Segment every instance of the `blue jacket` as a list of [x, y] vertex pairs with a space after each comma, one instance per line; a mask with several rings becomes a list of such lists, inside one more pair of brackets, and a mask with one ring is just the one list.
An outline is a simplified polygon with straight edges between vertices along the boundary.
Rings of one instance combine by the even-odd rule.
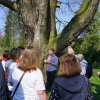
[[80, 65], [82, 69], [82, 72], [79, 74], [84, 75], [86, 74], [86, 70], [88, 63], [86, 60], [82, 60], [81, 62], [80, 60]]
[[76, 76], [71, 78], [67, 78], [61, 77], [63, 78], [60, 77], [56, 78], [53, 84], [51, 94], [49, 100], [85, 100], [86, 96], [86, 84], [85, 79], [83, 75], [78, 75], [80, 76]]

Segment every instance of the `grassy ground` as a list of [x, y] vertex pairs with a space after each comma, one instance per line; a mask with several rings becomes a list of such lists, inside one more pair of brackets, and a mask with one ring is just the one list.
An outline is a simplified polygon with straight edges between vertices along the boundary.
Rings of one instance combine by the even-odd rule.
[[[100, 72], [100, 69], [93, 69], [93, 75], [90, 80], [92, 87], [93, 94], [94, 96], [94, 100], [100, 100], [100, 79], [97, 74], [97, 72]], [[49, 97], [50, 93], [51, 92], [47, 93], [47, 97]]]
[[100, 69], [93, 69], [93, 75], [90, 80], [92, 87], [93, 94], [94, 96], [94, 100], [100, 100], [100, 79], [97, 75], [97, 72], [100, 72]]

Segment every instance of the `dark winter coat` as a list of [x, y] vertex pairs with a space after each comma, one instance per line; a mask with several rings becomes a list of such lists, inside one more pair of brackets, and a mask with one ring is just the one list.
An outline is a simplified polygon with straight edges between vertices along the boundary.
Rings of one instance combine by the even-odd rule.
[[60, 77], [56, 78], [53, 84], [51, 93], [50, 98], [49, 100], [85, 100], [86, 96], [86, 84], [85, 79], [83, 75], [78, 75], [80, 76], [76, 76], [71, 78], [67, 78], [61, 77], [63, 78]]

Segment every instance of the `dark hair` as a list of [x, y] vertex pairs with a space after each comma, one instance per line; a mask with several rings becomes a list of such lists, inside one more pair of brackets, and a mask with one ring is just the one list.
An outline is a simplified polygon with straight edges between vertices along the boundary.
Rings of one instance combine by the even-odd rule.
[[26, 49], [22, 46], [19, 46], [17, 47], [21, 50], [22, 50]]
[[48, 49], [54, 52], [54, 49], [52, 48]]
[[60, 61], [60, 67], [58, 72], [58, 76], [63, 77], [67, 77], [68, 78], [76, 76], [80, 74], [81, 72], [81, 67], [75, 56], [70, 54], [66, 54]]
[[12, 50], [11, 48], [10, 55], [10, 60], [11, 58], [14, 62], [15, 61], [20, 57], [21, 53], [21, 52], [19, 48], [13, 48]]
[[3, 53], [3, 57], [5, 58], [9, 58], [9, 51], [7, 50], [6, 49]]

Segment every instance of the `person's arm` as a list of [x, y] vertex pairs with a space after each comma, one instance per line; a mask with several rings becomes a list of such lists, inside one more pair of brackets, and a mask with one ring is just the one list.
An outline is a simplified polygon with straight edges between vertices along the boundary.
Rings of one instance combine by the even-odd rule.
[[37, 90], [37, 93], [40, 99], [41, 100], [47, 100], [45, 91], [43, 90]]
[[41, 100], [46, 100], [45, 85], [44, 84], [42, 72], [39, 70], [37, 72], [37, 76], [36, 87], [37, 93], [40, 99]]
[[12, 74], [14, 70], [14, 69], [11, 70], [12, 69], [8, 69], [10, 70], [9, 74], [8, 79], [9, 84], [12, 86], [13, 86], [12, 78]]
[[46, 62], [54, 66], [57, 66], [58, 64], [58, 58], [56, 58], [55, 57], [54, 62], [48, 61]]

